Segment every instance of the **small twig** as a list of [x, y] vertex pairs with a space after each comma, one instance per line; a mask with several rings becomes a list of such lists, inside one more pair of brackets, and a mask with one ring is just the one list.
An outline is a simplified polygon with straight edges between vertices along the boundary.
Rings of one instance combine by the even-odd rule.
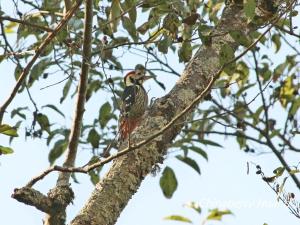
[[54, 83], [41, 88], [39, 89], [41, 90], [54, 86], [63, 82], [66, 80], [70, 79], [72, 76], [73, 75], [68, 75], [67, 77], [59, 81]]
[[120, 105], [119, 107], [118, 102], [116, 94], [114, 88], [113, 84], [112, 86], [110, 80], [112, 78], [108, 78], [104, 65], [104, 61], [102, 60], [101, 59], [102, 63], [102, 67], [103, 73], [106, 79], [108, 85], [114, 97], [114, 99], [118, 109], [120, 109]]
[[260, 81], [259, 75], [258, 64], [258, 63], [255, 52], [253, 50], [253, 57], [255, 65], [255, 72], [256, 78], [258, 85], [259, 89], [259, 93], [261, 96], [264, 111], [265, 119], [265, 124], [266, 134], [269, 135], [269, 123], [268, 108], [264, 95], [262, 85]]
[[38, 112], [39, 111], [36, 103], [32, 97], [32, 96], [28, 87], [27, 86], [26, 84], [25, 88], [28, 94], [29, 98], [32, 103], [34, 107], [36, 112]]
[[199, 133], [208, 134], [206, 135], [210, 134], [214, 134], [226, 136], [243, 137], [250, 140], [258, 143], [264, 145], [268, 144], [267, 143], [255, 138], [242, 133], [236, 132], [229, 132], [223, 131], [225, 132], [215, 131], [203, 131], [192, 129], [187, 129], [182, 131], [188, 132]]

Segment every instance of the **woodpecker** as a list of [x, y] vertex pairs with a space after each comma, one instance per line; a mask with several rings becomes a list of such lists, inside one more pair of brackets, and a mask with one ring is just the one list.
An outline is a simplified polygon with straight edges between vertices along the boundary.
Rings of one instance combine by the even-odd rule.
[[148, 105], [148, 96], [143, 86], [143, 82], [152, 77], [150, 76], [146, 76], [146, 71], [144, 66], [140, 64], [135, 66], [135, 70], [130, 72], [125, 75], [124, 80], [125, 88], [123, 92], [121, 100], [122, 100], [121, 107], [121, 113], [119, 121], [119, 126], [120, 138], [123, 142], [129, 136], [138, 125]]

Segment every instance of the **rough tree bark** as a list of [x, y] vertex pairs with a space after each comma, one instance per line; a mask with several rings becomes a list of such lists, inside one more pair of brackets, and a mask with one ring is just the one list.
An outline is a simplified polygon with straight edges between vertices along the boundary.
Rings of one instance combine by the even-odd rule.
[[[168, 122], [183, 110], [206, 88], [210, 81], [217, 73], [221, 66], [219, 62], [219, 53], [223, 44], [229, 44], [235, 51], [239, 45], [229, 36], [228, 32], [234, 30], [241, 31], [247, 34], [256, 27], [248, 23], [241, 7], [233, 4], [224, 9], [220, 22], [215, 28], [211, 35], [211, 43], [201, 46], [186, 67], [181, 77], [170, 93], [163, 97], [156, 100], [146, 113], [142, 123], [133, 134], [131, 138], [131, 143], [137, 143], [163, 128]], [[160, 136], [142, 147], [130, 153], [120, 157], [114, 161], [112, 167], [103, 180], [98, 183], [90, 198], [80, 212], [71, 223], [71, 225], [109, 225], [114, 224], [122, 211], [132, 196], [137, 190], [145, 176], [153, 170], [156, 164], [163, 162], [163, 158], [169, 145], [179, 132], [183, 126], [183, 122], [188, 118], [187, 114]], [[128, 146], [124, 143], [120, 148], [121, 150]]]

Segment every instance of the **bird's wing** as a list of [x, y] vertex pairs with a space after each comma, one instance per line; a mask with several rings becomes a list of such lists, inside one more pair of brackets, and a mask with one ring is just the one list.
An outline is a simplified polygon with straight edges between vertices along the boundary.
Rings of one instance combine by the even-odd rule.
[[139, 87], [135, 85], [133, 85], [125, 87], [124, 91], [122, 95], [122, 103], [123, 101], [122, 108], [122, 113], [125, 117], [128, 112], [129, 112], [131, 107], [135, 102], [136, 98], [135, 98]]

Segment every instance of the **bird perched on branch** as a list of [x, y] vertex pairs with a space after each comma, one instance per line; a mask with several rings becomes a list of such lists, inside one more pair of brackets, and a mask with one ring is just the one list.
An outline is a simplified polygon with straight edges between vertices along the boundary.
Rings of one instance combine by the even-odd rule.
[[144, 66], [140, 64], [136, 65], [136, 66], [134, 71], [128, 72], [124, 78], [125, 88], [122, 95], [121, 112], [119, 123], [120, 140], [124, 141], [127, 137], [128, 138], [133, 131], [139, 124], [142, 117], [145, 112], [148, 105], [148, 97], [146, 92], [143, 86], [143, 82], [152, 77], [150, 76], [146, 76], [146, 70]]

